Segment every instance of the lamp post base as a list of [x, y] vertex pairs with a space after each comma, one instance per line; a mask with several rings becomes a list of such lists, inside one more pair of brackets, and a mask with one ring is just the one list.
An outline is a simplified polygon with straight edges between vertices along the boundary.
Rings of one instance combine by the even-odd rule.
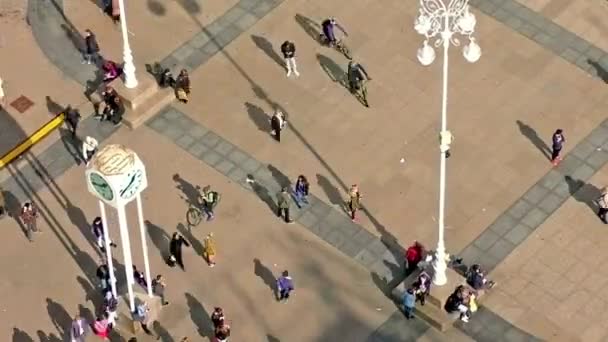
[[432, 265], [433, 267], [433, 284], [437, 286], [441, 286], [445, 285], [448, 281], [446, 273], [448, 268], [445, 260], [445, 256], [437, 253], [434, 260]]

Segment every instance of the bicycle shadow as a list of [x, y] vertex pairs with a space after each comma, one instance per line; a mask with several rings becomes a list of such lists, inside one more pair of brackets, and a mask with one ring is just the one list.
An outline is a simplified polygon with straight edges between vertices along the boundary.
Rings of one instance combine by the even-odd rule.
[[347, 79], [347, 75], [345, 70], [339, 65], [330, 58], [322, 54], [317, 54], [317, 59], [322, 69], [328, 76], [332, 81], [339, 84], [345, 88], [348, 89]]

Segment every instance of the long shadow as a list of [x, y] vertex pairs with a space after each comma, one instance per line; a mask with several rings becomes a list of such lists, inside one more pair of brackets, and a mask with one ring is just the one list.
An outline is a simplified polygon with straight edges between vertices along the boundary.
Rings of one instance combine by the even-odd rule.
[[248, 114], [251, 120], [256, 126], [259, 130], [265, 132], [270, 133], [270, 120], [269, 116], [265, 113], [263, 109], [251, 103], [247, 102], [245, 105]]
[[177, 226], [177, 231], [181, 234], [186, 238], [197, 255], [201, 257], [203, 256], [204, 249], [203, 245], [200, 240], [193, 235], [190, 229], [186, 228], [184, 224], [180, 223]]
[[201, 337], [207, 337], [211, 339], [213, 334], [213, 326], [209, 314], [204, 307], [194, 296], [189, 293], [185, 293], [185, 295], [190, 314], [191, 319], [197, 328], [198, 332]]
[[526, 124], [519, 120], [516, 121], [516, 122], [522, 135], [529, 139], [532, 144], [548, 159], [550, 158], [551, 152], [550, 148], [543, 139], [539, 137], [536, 131], [530, 126]]
[[52, 116], [56, 116], [64, 111], [65, 107], [54, 101], [51, 97], [47, 95], [45, 98], [47, 110]]
[[276, 279], [272, 272], [269, 268], [262, 264], [258, 258], [254, 258], [254, 274], [260, 278], [269, 288], [271, 290], [274, 297], [276, 300], [278, 297], [276, 283]]
[[12, 342], [34, 342], [34, 341], [26, 332], [15, 327], [13, 327]]
[[61, 304], [58, 303], [49, 298], [46, 299], [47, 305], [47, 311], [52, 322], [55, 327], [61, 338], [65, 340], [69, 335], [69, 330], [71, 325], [72, 319], [70, 315]]
[[332, 184], [331, 181], [321, 174], [317, 174], [317, 183], [319, 186], [325, 193], [328, 198], [332, 204], [340, 206], [344, 211], [345, 207], [344, 197], [337, 187]]
[[582, 180], [574, 179], [570, 176], [566, 176], [564, 177], [569, 189], [569, 193], [571, 194], [573, 198], [579, 202], [586, 204], [594, 213], [597, 213], [598, 207], [595, 201], [601, 194], [601, 190], [592, 184], [586, 183]]
[[52, 333], [48, 334], [48, 335], [44, 332], [40, 330], [37, 331], [37, 335], [38, 337], [40, 342], [63, 342], [59, 337]]
[[191, 183], [184, 179], [177, 173], [173, 175], [173, 179], [176, 183], [176, 188], [182, 191], [183, 195], [184, 195], [187, 202], [194, 205], [198, 203], [198, 199], [200, 192], [197, 185], [196, 187]]
[[[75, 49], [82, 53], [85, 49], [84, 48], [85, 44], [83, 36], [76, 30], [75, 30], [68, 25], [66, 24], [61, 24], [60, 26], [63, 30], [65, 34], [69, 39], [72, 43]], [[54, 2], [53, 0], [50, 1]]]
[[267, 342], [281, 342], [280, 339], [279, 339], [272, 335], [268, 334], [267, 335]]
[[291, 182], [289, 178], [289, 177], [282, 173], [279, 169], [274, 166], [270, 164], [269, 163], [268, 168], [268, 169], [271, 173], [277, 184], [282, 188], [291, 186]]
[[296, 14], [295, 16], [295, 20], [302, 28], [313, 40], [318, 41], [320, 33], [321, 33], [321, 25], [305, 16], [300, 14]]
[[98, 307], [98, 304], [101, 304], [101, 296], [100, 291], [96, 290], [92, 284], [87, 280], [81, 277], [82, 276], [77, 276], [76, 279], [83, 289], [85, 293], [85, 299], [86, 301], [90, 301], [95, 305], [93, 306]]
[[80, 153], [82, 144], [82, 140], [77, 136], [73, 136], [71, 132], [67, 129], [62, 127], [58, 127], [59, 134], [62, 142], [65, 148], [73, 159], [77, 165], [81, 165], [82, 161], [82, 157]]
[[78, 307], [78, 311], [80, 316], [88, 322], [94, 322], [97, 317], [90, 309], [86, 307], [81, 304], [79, 304]]
[[145, 222], [147, 228], [148, 234], [153, 243], [159, 251], [163, 262], [167, 260], [169, 256], [169, 249], [171, 238], [167, 232], [163, 229], [157, 225], [153, 224], [147, 219]]
[[[277, 206], [273, 199], [269, 193], [267, 188], [261, 185], [256, 181], [252, 181], [250, 184], [254, 193], [258, 196], [259, 199], [266, 203], [270, 210], [274, 213], [276, 212], [277, 208]], [[250, 174], [248, 177], [249, 179], [253, 179], [253, 178]]]
[[333, 82], [338, 83], [344, 87], [347, 87], [346, 80], [346, 71], [339, 65], [330, 58], [322, 54], [317, 54], [317, 58], [321, 67], [323, 70]]
[[27, 238], [27, 232], [25, 226], [19, 217], [20, 212], [21, 208], [21, 204], [19, 200], [12, 192], [4, 190], [4, 195], [6, 208], [8, 216], [12, 217], [12, 218], [16, 223], [26, 238]]
[[87, 80], [85, 87], [85, 89], [83, 93], [87, 100], [93, 104], [96, 113], [97, 113], [100, 105], [99, 100], [94, 100], [92, 97], [93, 94], [97, 93], [100, 99], [101, 97], [101, 89], [104, 84], [104, 74], [102, 70], [98, 69], [95, 72], [95, 78], [91, 80]]
[[602, 67], [602, 65], [596, 61], [589, 59], [587, 61], [589, 65], [593, 67], [595, 70], [597, 75], [604, 83], [608, 83], [608, 71]]
[[264, 37], [255, 35], [251, 35], [251, 37], [256, 46], [261, 50], [276, 63], [280, 66], [284, 66], [285, 62], [281, 57], [275, 50], [271, 42]]
[[152, 327], [157, 336], [157, 340], [159, 340], [163, 342], [175, 342], [174, 338], [173, 338], [167, 330], [167, 329], [162, 326], [159, 321], [154, 321]]

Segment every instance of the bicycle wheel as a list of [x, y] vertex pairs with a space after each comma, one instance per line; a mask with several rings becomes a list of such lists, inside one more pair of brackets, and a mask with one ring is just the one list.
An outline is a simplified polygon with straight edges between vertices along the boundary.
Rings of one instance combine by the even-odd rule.
[[340, 52], [349, 60], [352, 60], [352, 56], [350, 51], [348, 47], [343, 43], [340, 43], [339, 48]]
[[367, 107], [369, 107], [369, 104], [367, 98], [367, 89], [365, 84], [363, 84], [362, 87], [361, 92], [363, 104]]
[[186, 213], [186, 217], [187, 221], [190, 226], [197, 226], [202, 220], [202, 214], [200, 210], [194, 207], [190, 207]]

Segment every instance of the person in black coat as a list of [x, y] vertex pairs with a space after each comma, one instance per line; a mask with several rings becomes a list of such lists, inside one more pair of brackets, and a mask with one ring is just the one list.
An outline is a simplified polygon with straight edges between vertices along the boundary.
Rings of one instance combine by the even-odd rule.
[[116, 126], [120, 125], [122, 121], [122, 118], [125, 112], [125, 108], [123, 103], [119, 96], [113, 98], [113, 102], [110, 105], [110, 115], [109, 120]]
[[81, 116], [80, 112], [76, 109], [74, 109], [70, 106], [68, 106], [65, 110], [65, 121], [69, 127], [72, 133], [72, 137], [75, 138], [76, 136], [76, 132], [78, 124], [81, 118]]
[[168, 262], [169, 265], [173, 267], [175, 264], [179, 265], [184, 270], [184, 266], [182, 256], [182, 244], [189, 248], [190, 244], [187, 241], [182, 235], [175, 231], [171, 240], [170, 245], [170, 256]]
[[281, 46], [281, 51], [285, 60], [287, 72], [287, 77], [289, 77], [292, 72], [297, 76], [301, 75], [298, 73], [295, 57], [296, 48], [294, 43], [287, 40]]
[[96, 64], [99, 58], [99, 53], [100, 49], [95, 36], [90, 29], [85, 29], [85, 46], [84, 59], [83, 63], [90, 64], [94, 63]]

